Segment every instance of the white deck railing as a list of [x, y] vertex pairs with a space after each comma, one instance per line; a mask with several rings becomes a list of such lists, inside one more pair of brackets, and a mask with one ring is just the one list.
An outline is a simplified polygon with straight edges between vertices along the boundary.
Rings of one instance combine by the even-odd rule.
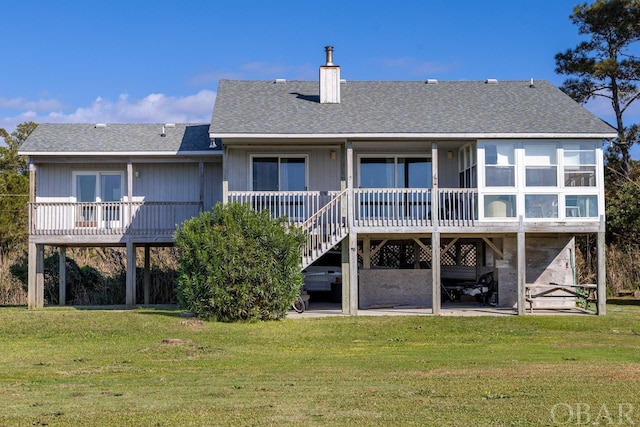
[[[30, 235], [99, 235], [136, 234], [169, 235], [174, 233], [177, 224], [198, 214], [202, 209], [201, 202], [108, 202], [86, 203], [60, 202], [38, 202], [29, 204]], [[353, 203], [355, 227], [428, 227], [436, 224], [450, 226], [473, 226], [477, 220], [477, 189], [354, 189], [354, 199]], [[271, 192], [234, 191], [228, 193], [228, 200], [248, 204], [258, 211], [269, 209], [274, 217], [286, 216], [306, 229], [317, 241], [307, 251], [324, 251], [328, 245], [337, 243], [336, 239], [344, 237], [341, 233], [346, 229], [347, 205], [347, 191]], [[438, 197], [438, 212], [434, 212], [433, 195]]]
[[30, 235], [108, 235], [135, 234], [170, 235], [174, 233], [177, 225], [187, 219], [198, 215], [203, 205], [199, 202], [141, 202], [106, 202], [84, 203], [62, 202], [38, 202], [29, 204]]
[[269, 210], [274, 218], [285, 216], [294, 222], [301, 223], [305, 221], [315, 214], [318, 210], [329, 202], [334, 197], [337, 192], [305, 191], [284, 191], [280, 192], [268, 191], [230, 191], [228, 194], [228, 202], [248, 203], [253, 209], [258, 211]]
[[439, 200], [439, 207], [438, 224], [444, 226], [473, 226], [476, 222], [478, 218], [478, 193], [476, 188], [464, 189], [459, 188], [451, 189], [437, 189]]
[[354, 189], [355, 207], [354, 215], [356, 225], [360, 227], [415, 227], [431, 225], [431, 189], [410, 189], [388, 188], [379, 188], [375, 189]]
[[[354, 189], [354, 211], [355, 225], [361, 227], [426, 227], [434, 225], [436, 220], [439, 225], [464, 226], [473, 226], [477, 220], [478, 211], [477, 204], [477, 189], [445, 188], [434, 190], [430, 188], [377, 188], [373, 189]], [[234, 191], [229, 193], [229, 201], [248, 203], [255, 209], [260, 211], [269, 209], [274, 217], [285, 215], [297, 223], [303, 223], [336, 196], [338, 192], [320, 192], [316, 191], [302, 192], [268, 192]], [[433, 211], [433, 195], [438, 194], [438, 212]]]

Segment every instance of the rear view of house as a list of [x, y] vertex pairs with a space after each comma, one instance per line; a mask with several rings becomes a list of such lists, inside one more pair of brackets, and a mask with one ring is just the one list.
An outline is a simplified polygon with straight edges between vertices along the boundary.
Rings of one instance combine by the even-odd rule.
[[[527, 305], [575, 306], [575, 298], [531, 299], [553, 283], [566, 290], [575, 285], [574, 236], [597, 234], [599, 269], [597, 291], [598, 313], [605, 313], [603, 140], [617, 136], [614, 130], [546, 81], [520, 81], [348, 81], [341, 79], [341, 68], [333, 63], [333, 49], [327, 46], [325, 64], [320, 67], [318, 81], [220, 81], [211, 125], [40, 125], [21, 149], [30, 159], [32, 190], [30, 209], [30, 307], [42, 306], [42, 245], [126, 245], [131, 266], [136, 246], [171, 245], [174, 225], [219, 201], [247, 202], [255, 209], [269, 209], [274, 216], [286, 215], [309, 232], [309, 241], [301, 256], [304, 269], [330, 250], [342, 250], [342, 310], [352, 314], [371, 307], [408, 305], [430, 307], [437, 315], [445, 298], [490, 271], [496, 283], [493, 304], [523, 312]], [[135, 306], [135, 268], [127, 269], [127, 304]]]

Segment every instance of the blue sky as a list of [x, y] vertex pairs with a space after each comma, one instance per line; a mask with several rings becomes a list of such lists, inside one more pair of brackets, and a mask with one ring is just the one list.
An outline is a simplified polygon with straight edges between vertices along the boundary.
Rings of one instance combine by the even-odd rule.
[[[23, 0], [3, 2], [0, 32], [0, 126], [12, 131], [21, 121], [52, 122], [209, 122], [219, 78], [316, 80], [319, 66], [324, 62], [324, 45], [335, 46], [334, 62], [341, 66], [341, 77], [350, 80], [481, 80], [545, 79], [559, 86], [566, 77], [555, 74], [554, 54], [576, 45], [581, 39], [568, 16], [579, 0], [495, 1], [462, 0], [382, 1], [375, 0], [328, 2], [264, 0], [104, 1], [40, 1]], [[600, 117], [611, 120], [608, 105], [595, 102], [587, 107]], [[640, 122], [640, 104], [629, 115], [627, 122]]]

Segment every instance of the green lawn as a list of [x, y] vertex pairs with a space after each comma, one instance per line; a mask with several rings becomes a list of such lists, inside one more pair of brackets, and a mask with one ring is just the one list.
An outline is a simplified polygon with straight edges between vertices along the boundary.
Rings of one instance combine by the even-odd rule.
[[[0, 426], [25, 425], [165, 426], [206, 425], [383, 425], [398, 426], [421, 425], [554, 425], [640, 423], [640, 329], [640, 306], [608, 305], [608, 316], [532, 316], [457, 318], [447, 317], [346, 317], [288, 320], [264, 323], [224, 324], [181, 318], [179, 310], [141, 309], [126, 311], [59, 308], [31, 311], [21, 308], [0, 308]], [[189, 340], [183, 343], [163, 344], [165, 338]]]

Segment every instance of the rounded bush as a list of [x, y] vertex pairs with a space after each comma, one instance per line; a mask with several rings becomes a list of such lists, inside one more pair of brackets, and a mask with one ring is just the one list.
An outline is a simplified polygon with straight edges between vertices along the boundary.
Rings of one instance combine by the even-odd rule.
[[268, 211], [256, 212], [246, 204], [232, 203], [224, 205], [219, 203], [211, 209], [181, 224], [176, 231], [175, 242], [179, 255], [178, 299], [181, 306], [201, 317], [224, 321], [280, 319], [284, 316], [299, 292], [303, 282], [303, 276], [300, 269], [302, 247], [305, 241], [305, 233], [288, 222], [286, 218], [272, 219]]

